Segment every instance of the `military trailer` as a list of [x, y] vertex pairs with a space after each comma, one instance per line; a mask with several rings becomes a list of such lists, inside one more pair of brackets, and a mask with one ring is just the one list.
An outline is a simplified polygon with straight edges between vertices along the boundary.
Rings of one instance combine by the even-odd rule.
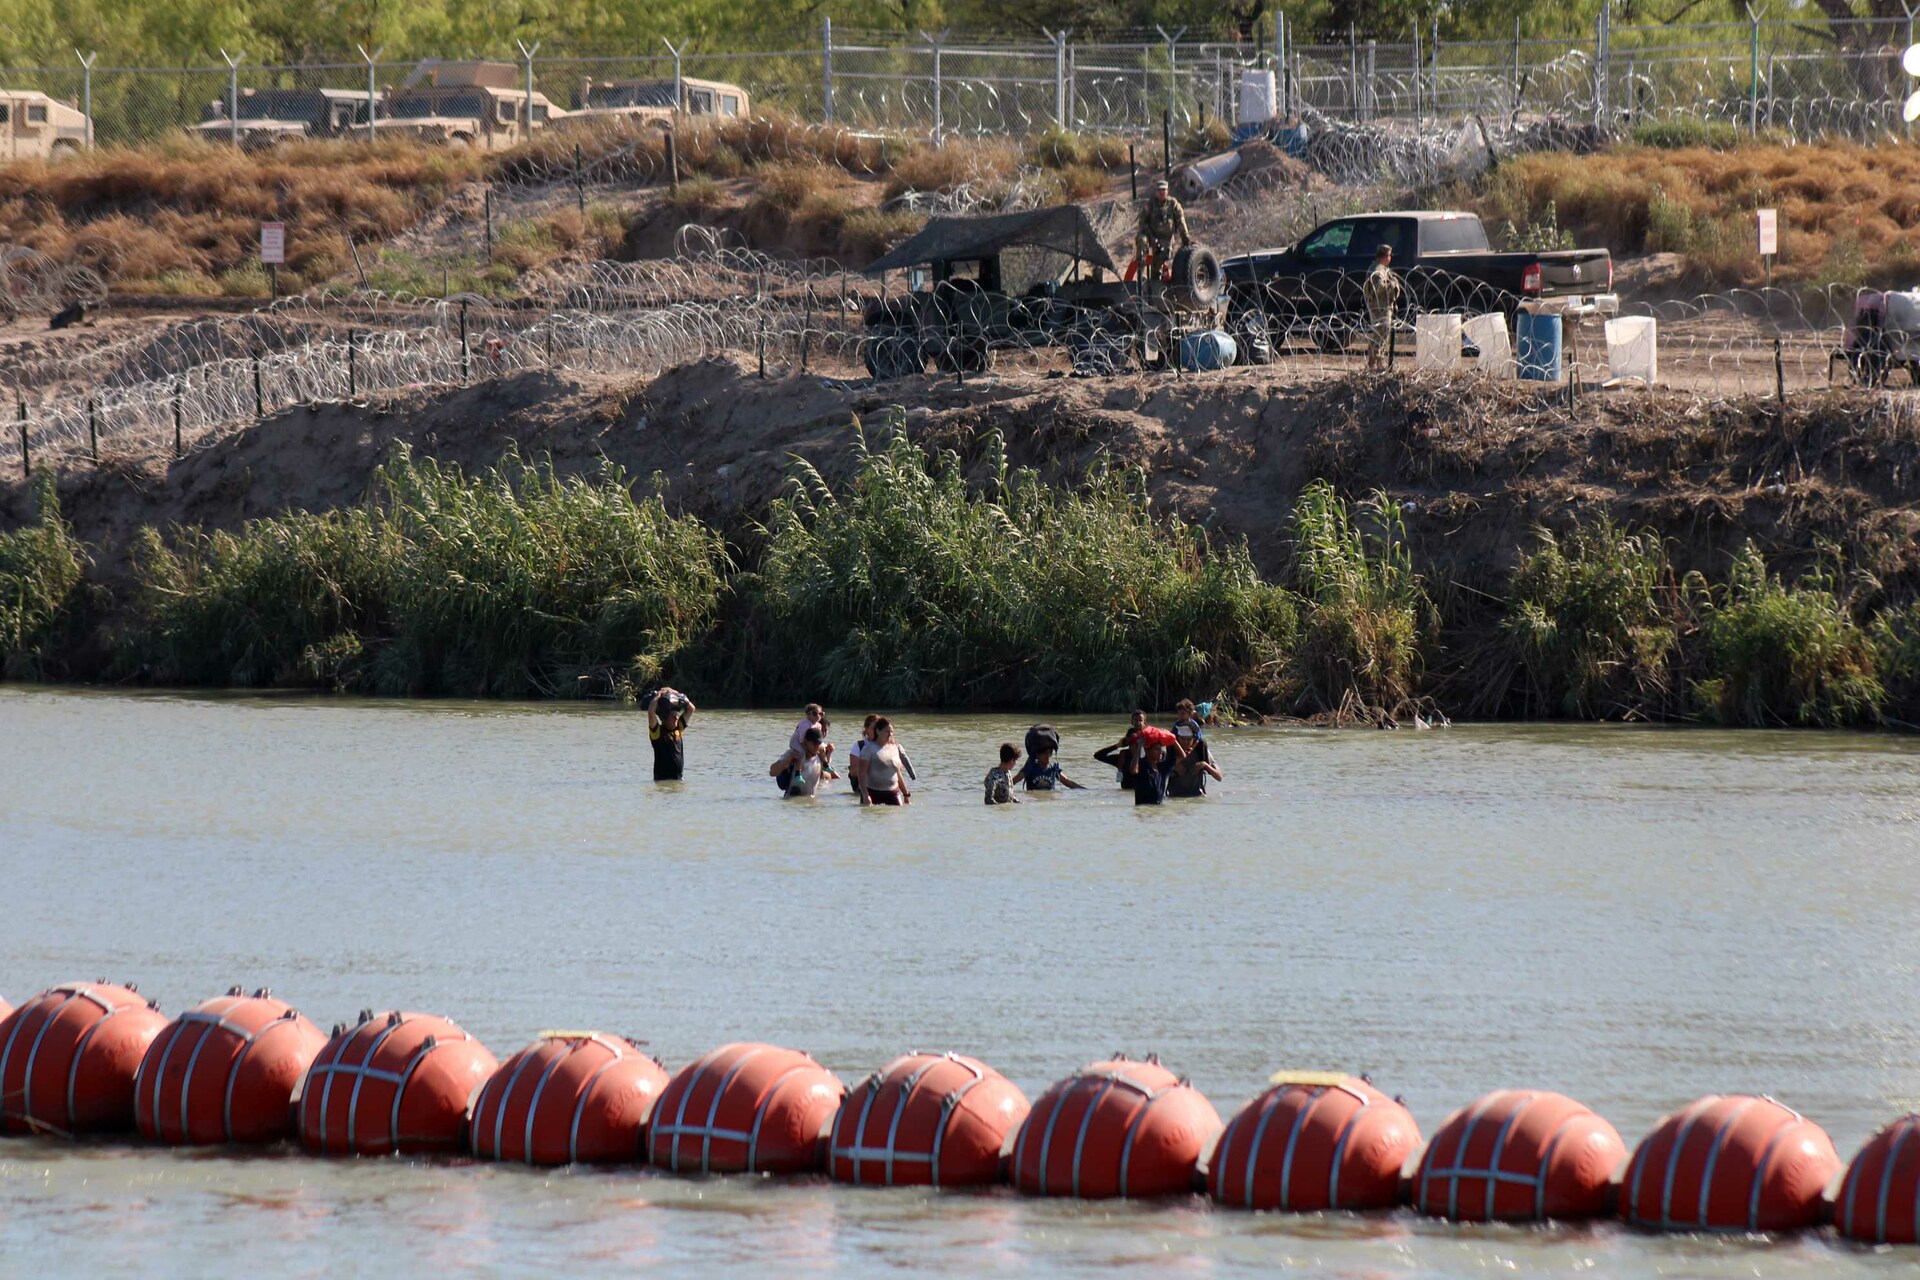
[[189, 127], [189, 132], [208, 141], [223, 142], [237, 138], [242, 150], [262, 150], [292, 139], [341, 137], [366, 127], [369, 95], [365, 89], [244, 89], [239, 96], [235, 118], [229, 118], [229, 102], [223, 98], [207, 104], [201, 123]]
[[383, 136], [411, 138], [461, 149], [506, 150], [567, 115], [540, 92], [527, 93], [520, 68], [510, 63], [429, 61], [420, 65], [402, 88], [389, 92], [374, 130]]
[[91, 140], [88, 117], [76, 108], [57, 101], [40, 91], [0, 89], [0, 159], [39, 158], [57, 159], [84, 150]]
[[924, 229], [867, 268], [868, 274], [907, 270], [910, 290], [869, 303], [864, 313], [863, 362], [877, 380], [925, 372], [929, 362], [943, 372], [977, 372], [991, 368], [997, 351], [1064, 346], [1076, 373], [1112, 373], [1131, 366], [1161, 367], [1183, 333], [1215, 327], [1221, 315], [1222, 280], [1216, 255], [1199, 245], [1183, 249], [1173, 260], [1168, 279], [1125, 280], [1105, 243], [1124, 238], [1126, 215], [1109, 207], [1094, 213], [1076, 204], [980, 217], [934, 217]]
[[[575, 96], [570, 119], [629, 119], [639, 121], [669, 121], [676, 113], [674, 80], [669, 78], [608, 81], [585, 80]], [[691, 116], [744, 117], [750, 114], [750, 97], [739, 85], [683, 76], [677, 113]]]

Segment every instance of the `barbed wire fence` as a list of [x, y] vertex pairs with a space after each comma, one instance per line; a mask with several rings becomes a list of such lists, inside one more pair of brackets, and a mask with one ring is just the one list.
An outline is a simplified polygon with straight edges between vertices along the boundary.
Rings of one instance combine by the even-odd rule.
[[[1606, 10], [1593, 28], [1551, 38], [1515, 33], [1506, 41], [1444, 38], [1436, 21], [1395, 31], [1297, 37], [1283, 10], [1258, 39], [1219, 40], [1175, 32], [1051, 33], [1043, 41], [977, 33], [819, 28], [787, 32], [762, 50], [705, 50], [679, 39], [635, 50], [558, 52], [555, 42], [491, 54], [520, 69], [514, 87], [550, 100], [555, 116], [593, 106], [591, 86], [717, 82], [744, 89], [748, 109], [867, 131], [1022, 136], [1051, 129], [1136, 132], [1241, 122], [1240, 72], [1273, 71], [1278, 111], [1287, 118], [1311, 112], [1349, 125], [1543, 115], [1609, 135], [1648, 124], [1684, 120], [1798, 141], [1902, 135], [1900, 53], [1915, 37], [1914, 19], [1753, 18], [1734, 23], [1615, 24]], [[426, 63], [370, 57], [300, 65], [258, 65], [240, 49], [199, 65], [174, 67], [98, 66], [89, 54], [66, 65], [0, 67], [0, 88], [41, 92], [88, 113], [93, 144], [131, 144], [240, 118], [246, 96], [264, 91], [322, 89], [383, 96], [406, 85]], [[325, 131], [378, 133], [382, 119], [327, 121]]]

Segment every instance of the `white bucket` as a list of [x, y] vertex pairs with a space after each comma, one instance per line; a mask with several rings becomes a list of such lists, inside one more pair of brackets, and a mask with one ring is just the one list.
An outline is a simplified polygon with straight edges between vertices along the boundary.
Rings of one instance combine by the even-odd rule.
[[1456, 314], [1425, 314], [1415, 317], [1415, 372], [1457, 369], [1460, 360], [1462, 327], [1461, 317]]
[[1657, 380], [1656, 320], [1652, 317], [1622, 317], [1607, 321], [1605, 327], [1609, 380], [1614, 383], [1635, 381], [1651, 388]]
[[1464, 337], [1478, 350], [1477, 365], [1478, 371], [1487, 376], [1498, 379], [1515, 378], [1516, 372], [1511, 342], [1505, 317], [1497, 313], [1472, 316], [1465, 321], [1463, 327]]
[[1276, 113], [1277, 98], [1275, 73], [1270, 70], [1244, 69], [1241, 74], [1239, 122], [1243, 124], [1263, 123], [1272, 119]]

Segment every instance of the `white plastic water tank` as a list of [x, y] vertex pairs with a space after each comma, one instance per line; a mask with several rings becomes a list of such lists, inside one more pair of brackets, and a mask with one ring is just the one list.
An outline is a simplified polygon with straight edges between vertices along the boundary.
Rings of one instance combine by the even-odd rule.
[[1605, 327], [1609, 382], [1636, 381], [1651, 388], [1657, 381], [1657, 332], [1655, 318], [1648, 316], [1615, 318], [1606, 322]]
[[1461, 355], [1462, 319], [1458, 314], [1423, 314], [1415, 317], [1415, 371], [1452, 370], [1458, 367]]
[[1244, 69], [1241, 76], [1239, 122], [1243, 124], [1263, 123], [1274, 118], [1278, 101], [1275, 74], [1272, 70]]
[[1505, 317], [1497, 313], [1472, 316], [1464, 321], [1463, 330], [1466, 341], [1477, 349], [1477, 370], [1484, 375], [1498, 379], [1511, 379], [1516, 373], [1511, 342]]

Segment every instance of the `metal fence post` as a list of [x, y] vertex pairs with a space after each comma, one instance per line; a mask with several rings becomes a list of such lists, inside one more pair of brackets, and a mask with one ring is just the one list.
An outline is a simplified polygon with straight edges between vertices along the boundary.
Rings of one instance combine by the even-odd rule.
[[23, 479], [31, 479], [31, 467], [28, 408], [23, 398], [18, 404], [18, 428], [22, 473]]
[[673, 75], [674, 95], [673, 110], [677, 113], [685, 110], [685, 94], [682, 70], [682, 52], [687, 42], [683, 40], [678, 47], [663, 37], [661, 41], [672, 57], [674, 69]]
[[1512, 54], [1512, 84], [1511, 113], [1516, 119], [1520, 109], [1521, 90], [1521, 53], [1520, 49], [1521, 19], [1517, 14], [1513, 21]]
[[1594, 106], [1596, 130], [1604, 132], [1607, 127], [1607, 110], [1608, 88], [1610, 0], [1604, 0], [1596, 19], [1596, 54], [1594, 66]]
[[83, 56], [76, 48], [75, 54], [82, 69], [83, 81], [82, 107], [85, 118], [85, 148], [90, 151], [94, 148], [94, 129], [91, 88], [92, 70], [98, 56], [97, 52]]
[[1371, 38], [1366, 44], [1366, 117], [1370, 122], [1378, 117], [1377, 69], [1377, 42]]
[[1184, 25], [1170, 35], [1163, 26], [1156, 24], [1155, 29], [1167, 46], [1168, 58], [1167, 107], [1170, 112], [1178, 100], [1177, 45], [1187, 29]]
[[237, 147], [239, 141], [237, 68], [244, 57], [244, 53], [229, 56], [223, 48], [220, 53], [229, 67], [230, 77], [228, 110], [230, 129], [230, 141]]
[[[1915, 42], [1915, 22], [1916, 12], [1920, 12], [1906, 6], [1903, 0], [1902, 5], [1905, 16], [1905, 48], [1911, 48]], [[1903, 125], [1905, 136], [1910, 139], [1913, 131], [1913, 121], [1905, 119], [1903, 114]], [[1770, 65], [1768, 79], [1770, 101], [1772, 97], [1772, 75], [1770, 58]], [[1771, 124], [1772, 105], [1769, 101], [1769, 123]]]
[[1745, 6], [1750, 21], [1750, 85], [1749, 96], [1750, 136], [1757, 137], [1758, 127], [1759, 65], [1760, 26], [1758, 13], [1750, 3]]
[[459, 330], [461, 373], [461, 379], [463, 386], [470, 381], [470, 349], [468, 331], [468, 302], [464, 298], [459, 306]]
[[1359, 70], [1357, 32], [1354, 24], [1349, 23], [1349, 65], [1348, 104], [1350, 120], [1359, 122]]
[[534, 71], [534, 57], [542, 42], [536, 41], [530, 48], [525, 42], [515, 39], [524, 61], [525, 73], [523, 140], [531, 136], [533, 120]]
[[944, 30], [936, 36], [923, 29], [919, 33], [924, 41], [931, 47], [932, 63], [934, 122], [933, 134], [936, 146], [942, 141], [944, 129], [943, 94], [943, 43], [948, 32]]
[[1440, 57], [1441, 43], [1439, 29], [1439, 18], [1437, 10], [1432, 20], [1430, 49], [1431, 75], [1429, 90], [1429, 105], [1437, 119], [1441, 110], [1440, 103], [1441, 70]]
[[1291, 113], [1291, 105], [1288, 78], [1287, 43], [1287, 19], [1283, 9], [1276, 9], [1274, 31], [1276, 68], [1278, 75], [1280, 100], [1276, 104], [1283, 119]]
[[349, 328], [347, 345], [348, 400], [354, 399], [357, 394], [357, 331]]
[[376, 138], [377, 119], [376, 101], [377, 97], [376, 70], [377, 60], [384, 50], [383, 45], [369, 53], [365, 46], [356, 44], [356, 48], [367, 65], [367, 137], [370, 144]]
[[1055, 55], [1055, 100], [1054, 113], [1056, 126], [1064, 130], [1067, 126], [1068, 115], [1067, 106], [1067, 59], [1066, 55], [1068, 32], [1063, 30], [1057, 33], [1049, 31], [1044, 32], [1053, 44]]
[[183, 425], [182, 392], [177, 386], [174, 392], [172, 410], [174, 437], [174, 456], [176, 460], [183, 456]]
[[252, 354], [252, 372], [256, 419], [264, 418], [264, 395], [261, 364], [261, 351], [256, 347]]
[[89, 442], [89, 450], [92, 460], [97, 463], [99, 458], [97, 424], [96, 417], [96, 402], [93, 397], [89, 397], [86, 402]]
[[830, 16], [823, 16], [822, 23], [823, 109], [823, 122], [830, 125], [834, 122], [834, 82], [832, 25]]
[[1414, 115], [1416, 122], [1424, 119], [1421, 108], [1422, 96], [1422, 82], [1420, 72], [1422, 61], [1421, 35], [1419, 22], [1417, 18], [1411, 22], [1412, 34], [1412, 50], [1411, 61]]

